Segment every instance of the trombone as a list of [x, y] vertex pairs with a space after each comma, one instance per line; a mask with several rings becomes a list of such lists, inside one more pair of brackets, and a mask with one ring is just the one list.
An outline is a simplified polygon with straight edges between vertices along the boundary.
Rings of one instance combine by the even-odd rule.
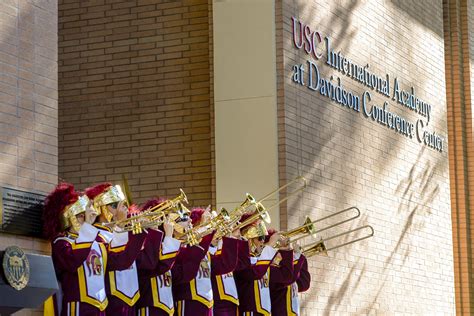
[[[354, 220], [361, 215], [360, 209], [355, 206], [353, 206], [342, 210], [319, 219], [313, 221], [308, 217], [306, 217], [304, 224], [294, 229], [280, 233], [284, 239], [288, 239], [288, 243], [293, 243], [301, 239], [311, 236], [315, 237], [317, 234], [332, 228]], [[349, 213], [355, 211], [354, 215], [349, 218], [335, 223], [336, 224], [329, 225], [320, 229], [315, 229], [315, 224], [334, 217], [344, 213]], [[281, 242], [276, 242], [278, 243], [274, 246], [278, 248], [280, 246]]]
[[269, 214], [268, 213], [268, 209], [265, 208], [261, 203], [257, 203], [255, 213], [244, 221], [239, 223], [234, 227], [232, 227], [232, 231], [243, 228], [244, 227], [250, 224], [260, 218], [262, 220], [266, 223], [269, 224], [271, 223], [271, 218]]
[[[268, 210], [274, 208], [306, 188], [307, 183], [305, 178], [300, 176], [277, 189], [272, 191], [257, 201], [251, 194], [246, 193], [246, 198], [243, 203], [230, 212], [224, 209], [224, 212], [219, 213], [218, 216], [203, 224], [192, 229], [185, 233], [184, 238], [185, 239], [184, 244], [192, 245], [196, 245], [202, 237], [213, 232], [215, 230], [217, 230], [214, 238], [218, 240], [235, 230], [246, 226], [259, 218], [267, 223], [271, 223], [271, 219]], [[302, 182], [302, 185], [297, 189], [293, 191], [284, 198], [267, 208], [263, 206], [262, 202], [267, 200], [292, 184], [298, 182]], [[251, 206], [255, 206], [255, 214], [254, 214], [242, 223], [239, 223], [241, 217]]]
[[[288, 183], [272, 191], [257, 201], [250, 193], [246, 193], [246, 198], [244, 202], [233, 210], [229, 215], [229, 219], [226, 223], [226, 225], [222, 231], [217, 233], [217, 238], [221, 238], [227, 234], [235, 230], [246, 226], [259, 218], [260, 218], [267, 223], [271, 223], [271, 219], [268, 213], [268, 211], [286, 201], [307, 187], [307, 182], [305, 178], [301, 176], [299, 176]], [[286, 195], [286, 197], [268, 207], [264, 207], [262, 203], [271, 197], [276, 195], [289, 186], [300, 181], [301, 183], [300, 187]], [[255, 206], [255, 214], [242, 223], [239, 223], [241, 217], [251, 206]]]
[[[308, 258], [319, 253], [323, 253], [327, 255], [327, 252], [362, 240], [370, 238], [374, 235], [374, 230], [372, 226], [368, 225], [365, 225], [339, 234], [337, 234], [324, 239], [322, 239], [316, 242], [302, 247], [302, 254]], [[354, 239], [350, 241], [341, 243], [331, 247], [327, 248], [325, 244], [327, 241], [338, 238], [342, 236], [348, 235], [357, 231], [365, 230], [368, 229], [368, 230], [364, 236]]]
[[145, 228], [149, 228], [163, 223], [166, 215], [176, 210], [183, 202], [187, 203], [188, 201], [186, 195], [182, 189], [178, 189], [180, 190], [180, 194], [173, 199], [167, 200], [159, 204], [144, 211], [140, 214], [125, 219], [101, 224], [111, 228], [115, 231], [120, 232], [131, 231], [135, 234], [140, 233]]

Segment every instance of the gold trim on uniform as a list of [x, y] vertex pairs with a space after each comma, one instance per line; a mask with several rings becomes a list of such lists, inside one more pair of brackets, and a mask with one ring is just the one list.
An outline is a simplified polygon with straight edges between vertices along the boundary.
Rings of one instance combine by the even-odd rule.
[[214, 301], [214, 300], [209, 301], [205, 298], [197, 293], [197, 288], [196, 279], [194, 279], [190, 282], [191, 294], [192, 299], [202, 303], [203, 304], [207, 307], [210, 308], [212, 308]]
[[219, 295], [222, 300], [226, 300], [231, 302], [237, 305], [239, 305], [239, 300], [236, 298], [230, 295], [225, 293], [224, 285], [223, 282], [222, 275], [216, 275], [216, 278], [218, 290]]
[[111, 294], [117, 297], [130, 306], [132, 306], [137, 302], [140, 297], [140, 293], [138, 290], [132, 298], [129, 297], [125, 295], [120, 291], [117, 288], [115, 280], [115, 271], [109, 271], [109, 275], [110, 285]]
[[[100, 311], [104, 311], [108, 304], [107, 296], [103, 302], [102, 302], [90, 297], [87, 292], [87, 287], [85, 279], [85, 274], [84, 267], [82, 264], [78, 269], [79, 288], [80, 292], [81, 301], [88, 303], [93, 306], [97, 307]], [[103, 271], [107, 270], [106, 269], [107, 261], [107, 251], [105, 247], [102, 243], [99, 243], [99, 248], [100, 246], [102, 252], [102, 256], [104, 263]], [[105, 276], [104, 278], [104, 285], [105, 283]]]
[[292, 309], [292, 296], [291, 285], [289, 286], [287, 286], [286, 300], [287, 308], [287, 315], [292, 316], [297, 316], [297, 315]]
[[171, 315], [174, 313], [174, 306], [171, 308], [169, 308], [159, 300], [159, 296], [158, 285], [156, 279], [156, 277], [150, 278], [152, 291], [153, 303], [154, 307], [160, 308], [166, 312]]

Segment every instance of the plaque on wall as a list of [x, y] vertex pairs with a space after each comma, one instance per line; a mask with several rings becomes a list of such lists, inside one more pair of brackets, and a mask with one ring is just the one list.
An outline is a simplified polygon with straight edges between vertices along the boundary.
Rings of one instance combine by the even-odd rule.
[[0, 187], [0, 216], [1, 222], [0, 231], [28, 236], [41, 237], [42, 231], [42, 211], [45, 195], [4, 187]]
[[10, 246], [5, 249], [3, 259], [3, 271], [6, 278], [9, 284], [15, 289], [19, 291], [26, 287], [28, 283], [30, 275], [29, 262], [25, 254], [22, 249], [16, 246]]

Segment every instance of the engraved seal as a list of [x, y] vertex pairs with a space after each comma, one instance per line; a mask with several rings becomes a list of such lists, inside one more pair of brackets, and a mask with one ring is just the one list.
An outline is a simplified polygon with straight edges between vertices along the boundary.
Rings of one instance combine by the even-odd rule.
[[3, 268], [5, 276], [8, 282], [14, 289], [19, 290], [23, 289], [28, 283], [30, 274], [29, 263], [27, 258], [23, 250], [16, 246], [10, 246], [4, 250], [3, 263]]

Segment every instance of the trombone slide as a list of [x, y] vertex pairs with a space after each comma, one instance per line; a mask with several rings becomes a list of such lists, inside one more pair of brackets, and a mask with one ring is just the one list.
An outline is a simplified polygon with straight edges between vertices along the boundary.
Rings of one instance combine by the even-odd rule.
[[[370, 238], [374, 235], [374, 230], [372, 226], [368, 225], [365, 225], [360, 227], [344, 232], [322, 239], [314, 243], [304, 246], [302, 252], [306, 257], [310, 257], [321, 252], [326, 252], [331, 251], [350, 244]], [[335, 245], [328, 248], [325, 243], [330, 240], [332, 240], [344, 236], [348, 235], [355, 232], [360, 231], [367, 229], [367, 227], [369, 231], [361, 237], [356, 238], [349, 241], [340, 243]]]

